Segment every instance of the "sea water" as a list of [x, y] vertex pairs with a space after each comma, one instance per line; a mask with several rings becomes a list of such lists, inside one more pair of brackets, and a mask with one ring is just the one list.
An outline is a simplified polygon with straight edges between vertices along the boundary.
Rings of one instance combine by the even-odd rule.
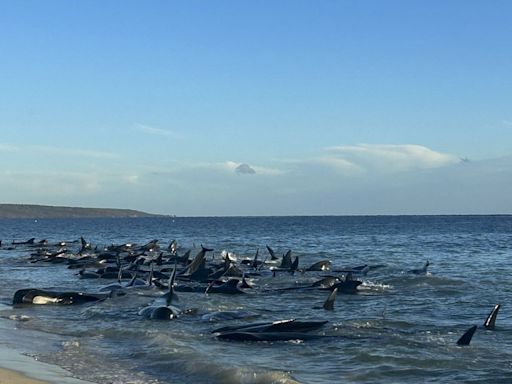
[[[13, 346], [38, 360], [61, 366], [78, 378], [99, 383], [321, 383], [474, 382], [512, 383], [512, 215], [492, 216], [217, 217], [207, 218], [166, 217], [129, 219], [5, 220], [0, 222], [0, 343]], [[265, 273], [252, 279], [253, 288], [243, 295], [179, 293], [181, 308], [196, 308], [195, 313], [170, 321], [151, 321], [138, 316], [138, 311], [163, 293], [157, 290], [145, 290], [93, 304], [68, 306], [50, 305], [11, 305], [14, 291], [24, 288], [46, 288], [92, 292], [111, 282], [100, 279], [79, 279], [76, 269], [68, 269], [66, 264], [32, 263], [30, 255], [34, 248], [10, 243], [34, 237], [52, 244], [65, 240], [70, 251], [78, 252], [80, 235], [99, 249], [112, 244], [135, 243], [142, 245], [155, 238], [164, 250], [175, 238], [181, 250], [192, 249], [192, 258], [203, 245], [214, 249], [213, 256], [219, 259], [222, 251], [231, 252], [236, 259], [253, 258], [259, 248], [259, 261], [268, 255], [266, 244], [281, 255], [290, 250], [303, 269], [320, 260], [330, 260], [335, 271], [367, 264], [374, 267], [364, 276], [355, 276], [363, 282], [357, 294], [338, 294], [333, 311], [321, 309], [328, 292], [314, 289], [280, 290], [284, 288], [307, 286], [331, 272], [281, 273]], [[328, 320], [327, 324], [317, 333], [324, 337], [316, 339], [267, 342], [229, 342], [216, 339], [210, 332], [220, 326], [293, 318], [304, 320]], [[468, 347], [457, 346], [456, 341], [470, 325], [482, 325], [493, 304], [502, 304], [494, 332], [479, 328]], [[427, 275], [410, 274], [409, 270], [422, 267], [428, 259], [430, 263]], [[216, 315], [221, 311], [240, 314], [240, 319], [226, 319]]]

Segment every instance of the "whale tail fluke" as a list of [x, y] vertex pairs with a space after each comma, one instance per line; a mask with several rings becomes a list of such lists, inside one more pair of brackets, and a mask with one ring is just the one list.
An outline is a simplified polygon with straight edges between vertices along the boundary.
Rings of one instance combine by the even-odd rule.
[[477, 328], [477, 326], [475, 325], [470, 328], [461, 336], [457, 342], [457, 345], [464, 346], [465, 346], [469, 345], [474, 334]]

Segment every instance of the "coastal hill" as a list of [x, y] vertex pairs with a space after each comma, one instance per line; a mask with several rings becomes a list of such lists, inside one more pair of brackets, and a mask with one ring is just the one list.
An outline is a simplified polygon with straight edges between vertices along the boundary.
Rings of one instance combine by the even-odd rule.
[[93, 208], [53, 206], [17, 204], [0, 204], [0, 219], [34, 219], [57, 218], [129, 218], [152, 217], [157, 217], [162, 215], [152, 214], [140, 211], [128, 209]]

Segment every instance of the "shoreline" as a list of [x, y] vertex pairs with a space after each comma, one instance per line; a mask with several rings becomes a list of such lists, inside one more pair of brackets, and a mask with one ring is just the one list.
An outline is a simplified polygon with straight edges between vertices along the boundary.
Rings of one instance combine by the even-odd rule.
[[18, 334], [17, 330], [16, 321], [7, 317], [11, 309], [11, 306], [0, 304], [0, 344], [0, 384], [96, 384], [91, 382], [72, 377], [72, 373], [57, 365], [41, 362], [31, 355], [33, 343], [36, 340], [40, 339], [41, 335], [29, 333]]
[[45, 363], [35, 360], [35, 359], [25, 355], [20, 351], [9, 347], [3, 343], [0, 346], [0, 384], [94, 384], [94, 383], [78, 379], [71, 376], [71, 373], [58, 366]]

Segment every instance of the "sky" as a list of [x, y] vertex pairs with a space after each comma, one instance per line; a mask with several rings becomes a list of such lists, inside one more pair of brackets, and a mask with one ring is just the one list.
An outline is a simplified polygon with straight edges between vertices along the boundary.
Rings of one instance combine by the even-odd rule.
[[512, 1], [457, 0], [249, 1], [98, 1], [16, 1], [0, 0], [0, 202], [67, 206], [125, 208], [182, 216], [451, 214], [512, 214]]

